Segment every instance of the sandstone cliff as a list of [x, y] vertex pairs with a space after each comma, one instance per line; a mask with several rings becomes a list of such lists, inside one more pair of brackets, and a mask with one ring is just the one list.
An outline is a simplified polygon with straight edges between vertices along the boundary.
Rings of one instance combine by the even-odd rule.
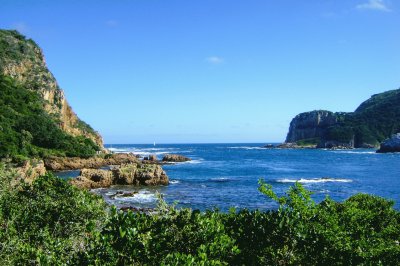
[[48, 69], [42, 51], [34, 41], [28, 40], [16, 31], [0, 30], [0, 74], [11, 77], [27, 89], [38, 92], [45, 101], [45, 110], [50, 114], [54, 115], [59, 121], [59, 125], [65, 132], [74, 136], [83, 136], [92, 140], [102, 148], [103, 144], [102, 137], [88, 125], [77, 117], [68, 103], [65, 97], [64, 92], [58, 85], [56, 80], [52, 74]]

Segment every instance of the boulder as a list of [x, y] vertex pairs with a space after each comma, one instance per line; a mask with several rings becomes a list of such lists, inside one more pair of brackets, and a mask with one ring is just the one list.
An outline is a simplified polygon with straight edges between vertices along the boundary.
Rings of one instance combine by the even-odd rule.
[[181, 155], [173, 154], [167, 154], [163, 157], [162, 161], [165, 162], [182, 162], [191, 161], [191, 159], [187, 157]]
[[132, 153], [115, 153], [111, 155], [106, 157], [107, 158], [105, 164], [108, 165], [118, 165], [132, 163], [137, 163], [138, 161], [138, 157]]
[[157, 162], [158, 160], [157, 156], [155, 155], [149, 155], [148, 157], [144, 157], [143, 159], [144, 161]]
[[399, 152], [400, 152], [400, 133], [399, 133], [392, 135], [392, 137], [388, 139], [387, 139], [381, 143], [380, 148], [380, 149], [376, 151], [379, 153]]
[[169, 185], [169, 179], [164, 170], [158, 164], [151, 164], [133, 163], [131, 164], [127, 164], [115, 167], [110, 170], [88, 169], [82, 169], [79, 176], [69, 182], [74, 185], [80, 188], [88, 189], [108, 187], [112, 185], [152, 185], [150, 186], [159, 185]]
[[108, 170], [94, 169], [82, 169], [79, 176], [76, 178], [71, 180], [71, 184], [72, 184], [80, 188], [93, 189], [93, 188], [108, 187], [112, 185], [113, 183], [113, 176], [112, 172]]

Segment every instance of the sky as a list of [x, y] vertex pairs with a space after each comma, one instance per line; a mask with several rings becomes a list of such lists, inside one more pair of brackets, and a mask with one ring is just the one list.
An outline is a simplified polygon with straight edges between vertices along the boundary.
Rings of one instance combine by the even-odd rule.
[[17, 30], [38, 43], [44, 52], [48, 66], [58, 81], [74, 111], [102, 135], [106, 143], [189, 143], [244, 142], [263, 143], [284, 141], [292, 118], [302, 112], [320, 109], [351, 112], [362, 102], [374, 94], [400, 87], [400, 0], [283, 0], [279, 1], [265, 0], [99, 0], [95, 1], [27, 0], [0, 0], [0, 28]]

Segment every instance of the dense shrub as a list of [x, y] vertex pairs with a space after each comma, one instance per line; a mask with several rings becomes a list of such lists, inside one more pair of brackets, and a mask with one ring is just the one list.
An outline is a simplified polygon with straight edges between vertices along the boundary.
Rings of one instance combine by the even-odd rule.
[[298, 184], [290, 188], [284, 196], [277, 196], [270, 186], [260, 181], [260, 192], [279, 203], [279, 208], [265, 212], [233, 209], [228, 213], [222, 213], [216, 210], [201, 212], [188, 209], [177, 209], [161, 200], [157, 209], [150, 213], [139, 213], [118, 211], [113, 207], [108, 214], [104, 201], [100, 198], [88, 192], [78, 190], [67, 183], [51, 175], [38, 178], [32, 185], [24, 184], [13, 184], [14, 176], [0, 173], [0, 265], [26, 264], [65, 265], [398, 265], [400, 261], [400, 213], [393, 209], [393, 202], [374, 196], [362, 194], [354, 195], [342, 203], [335, 202], [328, 198], [317, 205], [311, 198], [311, 193]]
[[101, 228], [106, 218], [106, 206], [101, 197], [88, 192], [79, 190], [51, 174], [38, 178], [32, 185], [24, 183], [15, 183], [15, 177], [9, 172], [5, 173], [3, 169], [0, 174], [0, 244], [0, 265], [13, 264], [40, 264], [51, 265], [72, 263], [74, 255], [88, 248], [88, 242]]

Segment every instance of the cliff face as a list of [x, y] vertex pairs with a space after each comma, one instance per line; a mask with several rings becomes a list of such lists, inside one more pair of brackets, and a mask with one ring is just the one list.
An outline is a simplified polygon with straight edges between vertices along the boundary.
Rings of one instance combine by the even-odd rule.
[[354, 112], [348, 113], [335, 113], [327, 111], [314, 111], [302, 113], [298, 115], [291, 121], [289, 131], [287, 135], [286, 142], [294, 142], [302, 144], [314, 144], [320, 147], [333, 147], [338, 146], [350, 148], [355, 147], [372, 147], [377, 146], [380, 142], [394, 134], [400, 132], [400, 89], [374, 95], [369, 99], [363, 102]]
[[0, 74], [11, 77], [21, 85], [30, 90], [35, 91], [45, 100], [45, 109], [48, 113], [53, 115], [58, 119], [60, 128], [70, 135], [77, 136], [83, 136], [92, 140], [101, 147], [103, 147], [103, 142], [101, 136], [88, 125], [79, 119], [70, 106], [67, 101], [63, 91], [58, 85], [56, 80], [47, 67], [42, 51], [34, 41], [25, 39], [26, 38], [15, 31], [0, 30]]
[[298, 115], [291, 121], [289, 131], [286, 138], [286, 142], [295, 142], [299, 140], [314, 139], [323, 137], [326, 133], [326, 129], [330, 126], [336, 124], [337, 120], [337, 116], [333, 113], [329, 111], [320, 110], [316, 111], [302, 113]]

